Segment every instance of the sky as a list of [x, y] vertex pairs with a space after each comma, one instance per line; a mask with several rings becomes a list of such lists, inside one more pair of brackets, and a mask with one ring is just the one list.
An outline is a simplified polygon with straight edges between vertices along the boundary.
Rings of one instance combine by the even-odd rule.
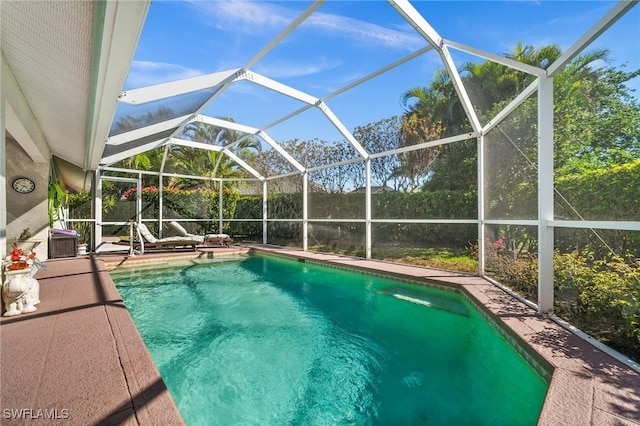
[[[242, 67], [246, 65], [312, 3], [308, 1], [172, 1], [154, 0], [151, 5], [126, 84], [126, 90]], [[426, 41], [385, 1], [349, 1], [329, 0], [320, 6], [311, 16], [252, 67], [252, 71], [318, 98], [322, 98], [428, 45]], [[565, 51], [614, 6], [616, 2], [594, 1], [521, 1], [416, 1], [411, 3], [441, 37], [494, 54], [504, 54], [512, 51], [518, 42], [538, 47], [554, 43]], [[346, 92], [327, 100], [326, 104], [348, 130], [403, 113], [402, 94], [411, 88], [428, 85], [436, 70], [443, 67], [439, 55], [431, 51]], [[263, 128], [301, 108], [303, 103], [249, 82], [236, 82], [202, 113], [214, 117], [228, 117], [239, 123], [258, 128]], [[626, 64], [626, 71], [640, 69], [640, 6], [636, 6], [594, 42], [588, 49], [610, 49], [611, 66]], [[277, 141], [300, 139], [343, 140], [342, 136], [317, 107], [311, 109], [265, 131]], [[452, 56], [457, 66], [470, 61], [483, 62], [479, 58], [451, 49]], [[640, 77], [629, 84], [640, 100]]]

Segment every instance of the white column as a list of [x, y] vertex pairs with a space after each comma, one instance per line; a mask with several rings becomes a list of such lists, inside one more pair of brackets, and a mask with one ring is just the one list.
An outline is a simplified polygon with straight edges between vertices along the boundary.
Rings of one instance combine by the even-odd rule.
[[170, 146], [171, 145], [167, 144], [164, 149], [163, 156], [159, 170], [158, 181], [158, 217], [159, 237], [162, 238], [163, 236], [163, 199], [163, 188], [164, 170], [166, 163], [167, 158], [170, 150]]
[[142, 223], [142, 177], [141, 173], [138, 173], [137, 181], [136, 188], [137, 186], [136, 197], [136, 211], [137, 221], [138, 223]]
[[161, 170], [158, 176], [158, 217], [159, 237], [162, 238], [163, 236], [163, 171]]
[[267, 244], [268, 238], [267, 231], [268, 225], [267, 221], [268, 217], [267, 202], [268, 197], [267, 190], [267, 180], [263, 181], [263, 244]]
[[[2, 95], [1, 84], [1, 74], [0, 77], [0, 189], [0, 259], [4, 259], [7, 254], [7, 217], [6, 194], [6, 150], [5, 125], [5, 101]], [[2, 68], [2, 57], [4, 56], [0, 54], [0, 71]]]
[[540, 313], [545, 313], [553, 309], [554, 295], [553, 272], [554, 229], [548, 223], [554, 219], [554, 192], [553, 188], [554, 176], [553, 156], [554, 152], [553, 133], [553, 77], [539, 77], [538, 82], [538, 269], [538, 308]]
[[372, 241], [372, 209], [371, 202], [372, 204], [371, 189], [371, 162], [370, 158], [367, 158], [364, 163], [365, 163], [365, 235], [365, 255], [366, 259], [371, 259]]
[[308, 173], [305, 171], [302, 175], [303, 183], [303, 190], [302, 188], [303, 196], [303, 204], [302, 208], [303, 222], [302, 234], [303, 242], [303, 251], [307, 252], [308, 248], [308, 188]]
[[102, 181], [100, 177], [100, 170], [96, 170], [93, 174], [92, 191], [93, 195], [92, 210], [94, 220], [93, 224], [94, 246], [91, 251], [95, 251], [102, 243]]
[[219, 229], [218, 233], [222, 234], [223, 232], [223, 181], [221, 178], [219, 181], [218, 179], [219, 185]]
[[484, 165], [485, 158], [484, 153], [485, 135], [482, 133], [478, 139], [477, 148], [477, 169], [478, 167], [477, 176], [478, 206], [478, 272], [480, 276], [485, 276], [485, 270], [485, 231], [485, 169]]

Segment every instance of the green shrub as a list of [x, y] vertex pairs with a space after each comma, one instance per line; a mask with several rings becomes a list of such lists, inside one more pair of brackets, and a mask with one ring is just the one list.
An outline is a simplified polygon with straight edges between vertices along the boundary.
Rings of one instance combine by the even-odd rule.
[[[629, 256], [626, 260], [616, 255], [603, 259], [595, 259], [592, 251], [576, 252], [560, 254], [557, 250], [554, 255], [554, 314], [564, 319], [573, 325], [613, 348], [640, 362], [640, 269], [638, 265], [640, 260]], [[486, 252], [486, 265], [490, 276], [530, 300], [537, 301], [537, 282], [538, 264], [537, 259], [533, 254], [515, 255], [510, 252], [502, 252], [489, 243]]]
[[640, 276], [639, 259], [612, 256], [604, 259], [595, 259], [592, 252], [586, 251], [562, 254], [556, 253], [554, 278], [556, 286], [556, 310], [558, 315], [564, 318], [577, 327], [616, 349], [640, 361]]
[[[206, 188], [182, 189], [170, 186], [163, 186], [163, 215], [165, 219], [210, 219], [206, 222], [197, 222], [184, 224], [189, 232], [196, 233], [207, 233], [217, 231], [217, 219], [219, 219], [219, 192]], [[143, 213], [143, 219], [158, 218], [159, 192], [156, 185], [142, 188], [142, 199], [145, 206]], [[223, 217], [227, 218], [234, 217], [239, 196], [236, 190], [223, 189]], [[125, 199], [135, 200], [136, 188], [131, 188], [123, 193]], [[229, 225], [225, 223], [226, 232]]]

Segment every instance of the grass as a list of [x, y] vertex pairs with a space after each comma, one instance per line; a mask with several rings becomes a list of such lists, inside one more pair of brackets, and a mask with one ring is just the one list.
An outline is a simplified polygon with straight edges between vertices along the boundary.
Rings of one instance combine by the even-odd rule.
[[[477, 259], [471, 256], [468, 250], [459, 248], [435, 247], [415, 247], [381, 246], [379, 245], [372, 248], [372, 259], [404, 264], [428, 267], [468, 273], [477, 274], [478, 270], [478, 263]], [[319, 245], [309, 246], [309, 250], [320, 252], [328, 252], [359, 257], [365, 257], [364, 248], [360, 246], [339, 247], [334, 245]]]
[[[416, 247], [400, 246], [393, 244], [383, 245], [379, 244], [372, 247], [372, 259], [411, 265], [428, 267], [472, 274], [478, 274], [478, 263], [477, 258], [473, 257], [468, 249], [456, 247]], [[360, 240], [349, 241], [343, 238], [343, 240], [326, 243], [317, 243], [308, 247], [310, 251], [340, 254], [365, 258], [365, 252]], [[281, 238], [270, 241], [271, 244], [301, 249], [301, 242]]]
[[372, 258], [388, 261], [405, 264], [422, 266], [476, 274], [478, 270], [478, 263], [477, 259], [471, 257], [468, 250], [456, 248], [432, 247], [375, 247], [372, 251]]

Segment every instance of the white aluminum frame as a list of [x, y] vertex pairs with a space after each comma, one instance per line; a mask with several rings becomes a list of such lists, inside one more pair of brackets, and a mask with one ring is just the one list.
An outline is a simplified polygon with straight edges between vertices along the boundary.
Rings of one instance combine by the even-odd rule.
[[[94, 193], [94, 208], [96, 212], [98, 211], [102, 212], [102, 180], [108, 180], [118, 182], [134, 183], [136, 186], [136, 222], [139, 224], [142, 220], [141, 216], [142, 214], [142, 174], [138, 173], [138, 178], [130, 178], [104, 175], [100, 175], [98, 170], [96, 178], [96, 189]], [[102, 233], [101, 229], [103, 225], [102, 216], [100, 213], [100, 220], [95, 220], [95, 226], [99, 228], [100, 232], [95, 236], [96, 246], [101, 245]], [[132, 229], [130, 226], [130, 231], [129, 256], [136, 256], [136, 251], [134, 248], [134, 235], [132, 235]], [[144, 252], [143, 238], [141, 240], [142, 254]]]
[[[268, 221], [297, 221], [303, 224], [303, 250], [308, 250], [308, 225], [312, 222], [343, 222], [366, 223], [365, 256], [371, 259], [372, 223], [477, 223], [479, 242], [484, 242], [486, 224], [537, 226], [539, 246], [538, 308], [541, 313], [548, 313], [553, 307], [553, 267], [554, 227], [640, 231], [640, 222], [582, 221], [560, 221], [554, 219], [553, 156], [553, 76], [638, 2], [621, 0], [558, 59], [546, 70], [442, 38], [419, 13], [408, 0], [388, 0], [389, 4], [409, 23], [426, 42], [426, 46], [322, 98], [318, 98], [254, 72], [250, 69], [318, 9], [324, 1], [316, 1], [243, 67], [123, 93], [121, 102], [137, 104], [165, 98], [216, 86], [220, 87], [216, 94], [193, 114], [111, 137], [107, 144], [120, 145], [176, 127], [175, 135], [187, 124], [198, 121], [244, 133], [242, 138], [226, 146], [220, 146], [176, 139], [172, 137], [156, 141], [103, 158], [102, 171], [121, 170], [104, 166], [155, 147], [166, 146], [164, 162], [171, 144], [216, 151], [226, 155], [246, 170], [258, 181], [262, 182], [262, 219], [248, 219], [263, 222], [263, 243], [267, 244]], [[468, 133], [378, 153], [368, 153], [347, 129], [327, 105], [326, 101], [433, 49], [437, 52], [448, 72], [473, 131]], [[371, 203], [371, 159], [393, 155], [476, 138], [477, 142], [478, 168], [478, 219], [416, 220], [376, 220], [372, 218]], [[534, 220], [487, 220], [485, 216], [485, 136], [536, 92], [537, 92], [538, 112], [538, 217]], [[318, 108], [325, 117], [356, 150], [358, 157], [337, 163], [306, 168], [267, 134], [267, 130], [313, 107]], [[534, 81], [483, 127], [480, 122], [450, 53], [451, 48], [536, 76]], [[365, 219], [308, 219], [309, 173], [361, 161], [365, 164]], [[202, 111], [233, 83], [243, 79], [301, 102], [303, 106], [262, 128], [258, 128], [202, 115]], [[268, 181], [295, 175], [303, 175], [303, 206], [302, 219], [268, 219]], [[264, 177], [230, 150], [249, 136], [257, 136], [286, 159], [296, 171], [276, 176]], [[166, 175], [218, 181], [222, 198], [223, 178], [207, 178], [165, 173], [160, 170], [160, 183]], [[484, 243], [479, 245], [479, 274], [484, 276], [485, 260]], [[220, 203], [220, 230], [223, 223], [222, 203]], [[2, 139], [0, 143], [0, 151], [4, 148]], [[4, 177], [0, 168], [0, 182]], [[219, 167], [216, 163], [214, 175]]]
[[548, 225], [554, 218], [554, 172], [553, 161], [554, 151], [553, 128], [553, 77], [540, 77], [538, 81], [538, 224], [538, 312], [546, 314], [553, 309], [554, 291], [553, 272], [554, 228]]

